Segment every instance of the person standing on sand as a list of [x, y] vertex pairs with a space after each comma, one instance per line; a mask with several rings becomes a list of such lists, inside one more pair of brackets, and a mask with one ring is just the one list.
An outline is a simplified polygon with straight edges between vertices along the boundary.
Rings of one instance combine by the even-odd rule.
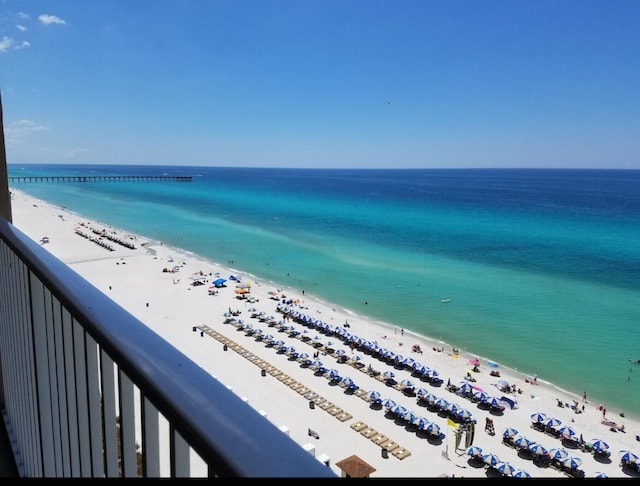
[[586, 403], [587, 403], [587, 394], [585, 390], [583, 393], [583, 402]]

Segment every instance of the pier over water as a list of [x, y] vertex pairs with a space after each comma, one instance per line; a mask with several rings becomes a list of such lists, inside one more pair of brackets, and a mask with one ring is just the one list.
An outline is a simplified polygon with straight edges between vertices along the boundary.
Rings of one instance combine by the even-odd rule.
[[149, 175], [125, 175], [121, 176], [115, 175], [108, 176], [100, 175], [88, 175], [84, 176], [12, 176], [8, 177], [9, 183], [36, 182], [56, 182], [79, 183], [102, 182], [142, 182], [146, 181], [153, 182], [192, 182], [192, 176], [181, 176], [161, 175], [157, 176]]

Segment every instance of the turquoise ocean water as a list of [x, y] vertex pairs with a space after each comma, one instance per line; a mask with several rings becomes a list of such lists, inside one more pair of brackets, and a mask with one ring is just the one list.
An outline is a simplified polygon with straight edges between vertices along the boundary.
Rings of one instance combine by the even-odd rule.
[[14, 188], [104, 223], [153, 238], [223, 264], [233, 261], [233, 267], [267, 280], [296, 288], [352, 311], [434, 338], [575, 392], [607, 404], [609, 409], [640, 417], [640, 365], [629, 360], [640, 358], [640, 171], [604, 170], [332, 170], [125, 166], [31, 165], [9, 164], [9, 176], [34, 175], [192, 175], [193, 182], [9, 183]]

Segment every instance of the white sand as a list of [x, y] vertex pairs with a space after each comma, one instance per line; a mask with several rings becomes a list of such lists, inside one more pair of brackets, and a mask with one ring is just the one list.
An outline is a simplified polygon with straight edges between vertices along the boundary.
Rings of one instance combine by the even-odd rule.
[[[342, 473], [335, 463], [355, 454], [376, 469], [370, 477], [487, 477], [487, 469], [470, 465], [463, 442], [458, 450], [455, 446], [454, 428], [447, 426], [447, 419], [418, 404], [415, 397], [410, 397], [347, 364], [338, 363], [331, 355], [319, 355], [324, 365], [352, 378], [361, 389], [379, 391], [383, 399], [389, 398], [440, 426], [446, 437], [441, 443], [435, 444], [398, 424], [358, 396], [346, 394], [344, 388], [330, 385], [327, 377], [315, 376], [314, 372], [223, 321], [228, 308], [241, 310], [239, 318], [294, 346], [299, 351], [313, 355], [315, 348], [249, 316], [252, 306], [282, 320], [269, 293], [276, 288], [238, 270], [203, 260], [198, 257], [95, 222], [12, 189], [13, 224], [36, 241], [49, 237], [43, 246], [239, 395], [302, 446], [310, 443], [316, 456], [325, 455], [337, 476]], [[530, 415], [535, 412], [544, 412], [570, 426], [588, 442], [599, 437], [610, 445], [610, 462], [598, 462], [591, 453], [565, 447], [570, 455], [582, 459], [581, 468], [588, 478], [601, 472], [611, 477], [630, 477], [620, 466], [619, 450], [629, 450], [640, 456], [639, 424], [613, 410], [607, 411], [607, 418], [625, 427], [625, 433], [602, 424], [603, 415], [596, 403], [586, 402], [584, 413], [577, 414], [570, 408], [559, 408], [556, 400], [583, 405], [582, 397], [562, 392], [539, 378], [537, 384], [526, 383], [524, 375], [499, 366], [500, 378], [490, 376], [486, 360], [480, 359], [480, 373], [473, 373], [477, 385], [493, 396], [503, 396], [496, 387], [497, 380], [505, 380], [522, 390], [521, 394], [507, 395], [517, 400], [518, 407], [494, 416], [469, 400], [447, 390], [445, 386], [434, 387], [363, 353], [355, 353], [362, 357], [362, 362], [379, 371], [393, 370], [397, 381], [408, 379], [432, 393], [469, 410], [477, 421], [473, 444], [535, 477], [568, 477], [554, 467], [540, 467], [501, 441], [505, 427], [513, 427], [526, 437], [550, 449], [563, 447], [561, 440], [532, 428]], [[468, 355], [453, 356], [451, 345], [433, 342], [395, 327], [356, 316], [293, 290], [280, 287], [288, 298], [300, 301], [298, 310], [332, 325], [342, 325], [348, 319], [350, 334], [381, 343], [387, 348], [437, 370], [444, 381], [459, 385], [470, 368]], [[317, 405], [312, 410], [309, 400], [270, 374], [261, 376], [261, 368], [240, 356], [216, 339], [193, 331], [193, 326], [206, 326], [241, 345], [352, 416], [343, 422]], [[391, 453], [384, 458], [381, 447], [350, 427], [357, 422], [363, 422], [411, 453], [400, 460]], [[74, 232], [79, 227], [92, 237], [91, 228], [104, 229], [134, 244], [135, 251], [109, 241], [116, 251], [109, 251]], [[230, 275], [239, 276], [243, 282], [250, 282], [255, 303], [238, 300], [233, 280], [216, 295], [209, 295], [210, 282], [219, 276], [228, 280]], [[351, 354], [341, 341], [310, 330], [311, 342], [316, 335]], [[490, 435], [484, 430], [486, 417], [493, 418], [495, 435]], [[208, 283], [201, 286], [190, 285], [202, 271]], [[423, 354], [411, 352], [414, 344], [420, 345]], [[318, 433], [319, 439], [308, 436], [309, 428]], [[142, 242], [155, 250], [155, 255], [143, 248]], [[177, 265], [177, 273], [162, 272]], [[289, 322], [302, 331], [305, 327]]]

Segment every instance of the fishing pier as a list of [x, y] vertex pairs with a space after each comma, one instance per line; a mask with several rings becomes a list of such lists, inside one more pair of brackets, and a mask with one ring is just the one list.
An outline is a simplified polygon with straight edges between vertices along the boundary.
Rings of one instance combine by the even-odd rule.
[[164, 175], [155, 176], [151, 175], [113, 175], [109, 176], [99, 175], [85, 175], [83, 176], [12, 176], [8, 177], [9, 183], [49, 182], [56, 183], [60, 182], [65, 183], [82, 183], [105, 182], [143, 182], [147, 181], [152, 182], [192, 182], [192, 176]]

